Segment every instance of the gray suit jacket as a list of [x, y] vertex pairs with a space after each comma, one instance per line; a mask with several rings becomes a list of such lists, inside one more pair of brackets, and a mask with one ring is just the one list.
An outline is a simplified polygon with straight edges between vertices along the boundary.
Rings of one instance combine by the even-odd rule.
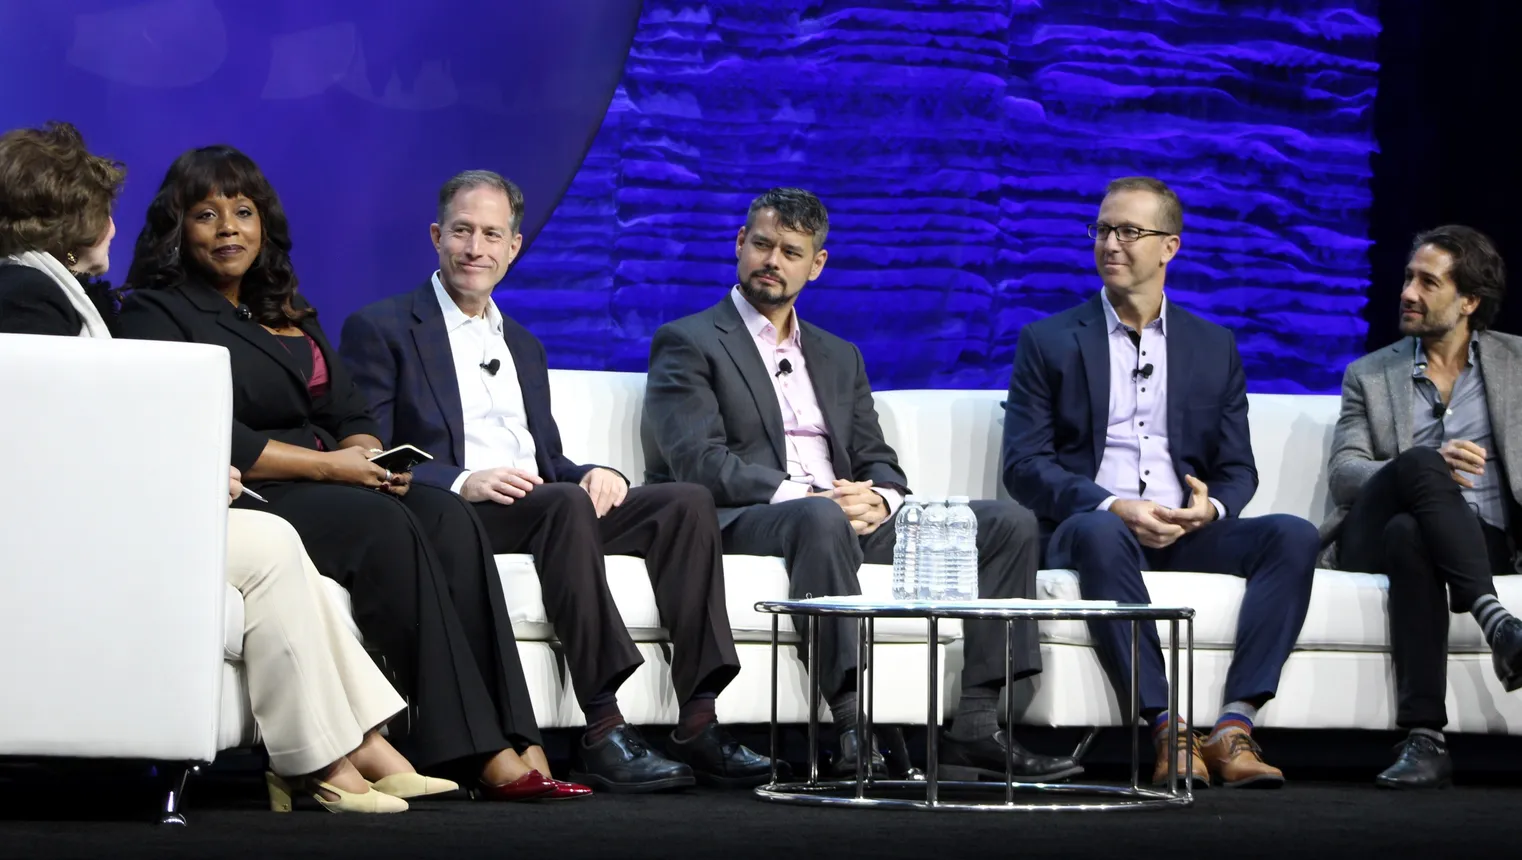
[[[1335, 541], [1346, 514], [1366, 481], [1390, 460], [1412, 447], [1413, 388], [1411, 378], [1415, 341], [1409, 337], [1354, 361], [1344, 373], [1340, 417], [1335, 429], [1329, 466], [1329, 493], [1336, 509], [1320, 529], [1324, 547], [1321, 566], [1335, 567]], [[1507, 477], [1513, 503], [1522, 504], [1522, 408], [1522, 338], [1488, 331], [1479, 334], [1478, 355], [1496, 448], [1488, 453], [1492, 459], [1498, 459]]]
[[[716, 500], [721, 525], [729, 525], [746, 506], [767, 504], [781, 482], [788, 478], [782, 415], [771, 379], [752, 337], [728, 294], [715, 307], [661, 326], [652, 340], [641, 432], [647, 483], [682, 481], [707, 486]], [[852, 344], [801, 320], [801, 344], [807, 369], [829, 431], [832, 462], [837, 478], [865, 480], [907, 492], [907, 481], [883, 436], [860, 351]]]

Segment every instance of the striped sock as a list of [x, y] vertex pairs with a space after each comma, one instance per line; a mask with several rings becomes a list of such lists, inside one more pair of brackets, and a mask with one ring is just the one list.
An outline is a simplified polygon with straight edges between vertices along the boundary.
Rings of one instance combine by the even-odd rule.
[[1493, 638], [1496, 631], [1503, 623], [1513, 617], [1500, 602], [1495, 595], [1487, 594], [1480, 597], [1471, 608], [1470, 612], [1479, 624], [1488, 644], [1493, 643]]
[[1246, 702], [1240, 701], [1234, 701], [1224, 706], [1222, 712], [1215, 725], [1207, 741], [1214, 742], [1227, 731], [1238, 730], [1251, 734], [1255, 720], [1258, 714], [1258, 708]]
[[[1152, 720], [1152, 737], [1154, 746], [1160, 746], [1166, 744], [1168, 727], [1170, 715], [1167, 711], [1162, 711]], [[1180, 738], [1184, 738], [1184, 721], [1178, 720]]]

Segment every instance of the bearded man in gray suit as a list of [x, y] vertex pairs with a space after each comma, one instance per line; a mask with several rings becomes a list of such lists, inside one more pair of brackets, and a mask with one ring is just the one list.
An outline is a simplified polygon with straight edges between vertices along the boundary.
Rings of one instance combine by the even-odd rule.
[[1400, 308], [1401, 341], [1357, 360], [1346, 371], [1330, 463], [1330, 492], [1339, 508], [1322, 529], [1334, 567], [1389, 575], [1388, 608], [1398, 693], [1397, 723], [1411, 731], [1396, 762], [1375, 779], [1386, 788], [1435, 788], [1451, 782], [1452, 767], [1444, 738], [1448, 612], [1473, 614], [1493, 652], [1495, 671], [1508, 692], [1522, 686], [1522, 624], [1497, 601], [1492, 575], [1514, 572], [1522, 488], [1522, 338], [1488, 331], [1505, 293], [1505, 265], [1489, 238], [1465, 226], [1443, 226], [1415, 237], [1406, 268]]
[[[737, 282], [712, 308], [663, 325], [653, 337], [641, 430], [648, 486], [677, 480], [706, 486], [715, 498], [725, 553], [783, 557], [793, 596], [860, 594], [857, 572], [863, 563], [891, 563], [895, 538], [893, 517], [910, 488], [881, 429], [860, 349], [799, 317], [794, 305], [804, 286], [819, 277], [827, 258], [828, 213], [816, 194], [797, 188], [773, 188], [753, 200], [735, 241]], [[952, 728], [939, 748], [940, 771], [958, 779], [1003, 778], [1007, 753], [1017, 776], [1030, 781], [1055, 781], [1083, 772], [1073, 758], [1028, 752], [998, 724], [996, 703], [1006, 680], [1032, 676], [1041, 670], [1036, 624], [1016, 621], [1009, 667], [1002, 623], [966, 622], [961, 698]], [[1011, 501], [972, 501], [977, 523], [979, 596], [991, 598], [1034, 597], [1039, 550], [1035, 516]], [[856, 724], [857, 625], [849, 619], [826, 619], [819, 628], [818, 679], [840, 738], [835, 774], [853, 774], [862, 755], [875, 771], [884, 765], [870, 739], [859, 737]]]

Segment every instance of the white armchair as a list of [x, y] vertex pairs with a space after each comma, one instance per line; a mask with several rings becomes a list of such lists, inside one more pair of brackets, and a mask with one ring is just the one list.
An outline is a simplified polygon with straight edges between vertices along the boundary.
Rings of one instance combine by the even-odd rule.
[[177, 808], [185, 774], [229, 745], [222, 722], [227, 587], [224, 579], [227, 475], [232, 410], [228, 355], [222, 347], [0, 334], [0, 450], [7, 454], [0, 477], [0, 648], [0, 756], [138, 759], [168, 764], [178, 777], [167, 795], [163, 821], [183, 823]]

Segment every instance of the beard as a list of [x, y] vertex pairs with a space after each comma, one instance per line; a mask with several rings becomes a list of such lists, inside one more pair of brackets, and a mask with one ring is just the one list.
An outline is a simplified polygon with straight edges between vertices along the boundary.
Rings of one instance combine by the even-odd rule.
[[[785, 277], [776, 271], [759, 270], [753, 272], [740, 283], [740, 288], [743, 295], [754, 304], [777, 306], [785, 304], [789, 299]], [[759, 276], [764, 275], [777, 279], [775, 283], [770, 283], [759, 280]]]
[[1418, 310], [1414, 308], [1403, 308], [1398, 327], [1402, 335], [1420, 337], [1441, 337], [1456, 328], [1460, 318], [1457, 313], [1434, 312], [1431, 308], [1421, 312], [1421, 317], [1413, 320], [1408, 319], [1403, 315], [1409, 310]]

